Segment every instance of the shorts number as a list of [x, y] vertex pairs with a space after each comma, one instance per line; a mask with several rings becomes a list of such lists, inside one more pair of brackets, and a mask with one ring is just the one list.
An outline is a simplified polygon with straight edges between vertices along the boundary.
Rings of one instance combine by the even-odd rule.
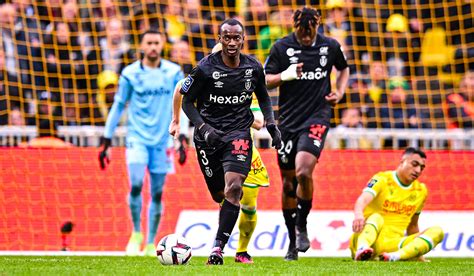
[[207, 166], [209, 164], [209, 160], [207, 159], [206, 152], [204, 150], [200, 150], [199, 152], [201, 156], [201, 161], [204, 166]]
[[292, 140], [291, 140], [286, 143], [286, 145], [282, 140], [282, 146], [278, 151], [279, 154], [282, 155], [286, 154], [290, 154], [291, 151], [293, 146]]

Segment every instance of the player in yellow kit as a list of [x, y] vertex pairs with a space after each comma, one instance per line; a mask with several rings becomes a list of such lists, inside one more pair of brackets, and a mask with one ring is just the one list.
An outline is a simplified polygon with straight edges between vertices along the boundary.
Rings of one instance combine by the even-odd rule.
[[[239, 219], [239, 237], [238, 246], [236, 252], [235, 261], [241, 263], [254, 263], [247, 251], [248, 245], [257, 223], [257, 199], [260, 187], [269, 187], [269, 179], [268, 174], [257, 148], [253, 144], [252, 154], [251, 169], [242, 187], [243, 195], [240, 204], [241, 207]], [[177, 138], [179, 134], [181, 95], [179, 92], [184, 79], [176, 84], [173, 101], [173, 115], [169, 130], [170, 134]], [[257, 98], [253, 95], [252, 103], [250, 108], [254, 116], [254, 122], [251, 128], [259, 130], [264, 126], [264, 118], [259, 106]], [[214, 47], [213, 52], [220, 51], [218, 44]]]
[[373, 176], [357, 200], [354, 209], [353, 234], [350, 241], [350, 246], [352, 258], [357, 261], [364, 261], [374, 259], [377, 255], [381, 261], [424, 260], [423, 256], [443, 240], [444, 234], [441, 228], [437, 226], [431, 227], [419, 233], [418, 220], [427, 196], [427, 189], [425, 185], [417, 180], [425, 168], [426, 155], [422, 150], [407, 147], [396, 170], [380, 172]]

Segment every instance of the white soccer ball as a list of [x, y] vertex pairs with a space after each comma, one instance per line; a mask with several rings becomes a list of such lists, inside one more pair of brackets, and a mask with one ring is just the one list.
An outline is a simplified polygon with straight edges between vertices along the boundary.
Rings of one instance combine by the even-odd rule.
[[157, 246], [157, 255], [159, 262], [163, 265], [182, 265], [187, 264], [190, 260], [192, 256], [192, 248], [188, 244], [185, 238], [179, 235], [175, 234], [169, 234], [160, 240]]

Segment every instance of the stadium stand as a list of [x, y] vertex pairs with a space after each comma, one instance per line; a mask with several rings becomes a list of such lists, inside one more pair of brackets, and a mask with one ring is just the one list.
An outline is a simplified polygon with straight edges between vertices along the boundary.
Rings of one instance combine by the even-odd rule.
[[[466, 118], [451, 118], [463, 114], [446, 111], [448, 95], [457, 94], [462, 77], [474, 69], [474, 30], [472, 17], [473, 5], [470, 1], [437, 1], [433, 0], [411, 1], [354, 1], [272, 0], [200, 1], [196, 0], [160, 1], [138, 0], [133, 1], [117, 0], [50, 0], [28, 1], [12, 0], [0, 5], [0, 30], [1, 34], [0, 67], [2, 74], [0, 97], [0, 137], [3, 145], [18, 145], [5, 135], [12, 132], [12, 125], [16, 130], [34, 126], [36, 131], [15, 132], [20, 141], [31, 135], [40, 137], [49, 136], [64, 138], [58, 128], [77, 127], [103, 127], [112, 100], [117, 76], [124, 66], [139, 57], [137, 41], [141, 32], [148, 28], [155, 28], [167, 35], [164, 56], [182, 65], [185, 73], [213, 47], [216, 41], [218, 23], [225, 18], [234, 16], [243, 21], [248, 35], [244, 50], [264, 62], [272, 42], [291, 31], [291, 12], [303, 5], [313, 5], [319, 8], [323, 16], [323, 23], [319, 31], [338, 40], [343, 47], [351, 68], [350, 86], [343, 100], [334, 110], [333, 126], [340, 125], [343, 109], [356, 109], [360, 111], [362, 128], [377, 129], [372, 133], [381, 133], [379, 129], [414, 129], [414, 137], [427, 128], [442, 134], [453, 127], [471, 129], [468, 124], [452, 124]], [[462, 89], [468, 103], [474, 101], [471, 85]], [[472, 132], [467, 131], [463, 139], [469, 148]], [[276, 104], [278, 90], [270, 92]], [[75, 143], [82, 146], [95, 143]], [[393, 147], [389, 142], [385, 147]]]

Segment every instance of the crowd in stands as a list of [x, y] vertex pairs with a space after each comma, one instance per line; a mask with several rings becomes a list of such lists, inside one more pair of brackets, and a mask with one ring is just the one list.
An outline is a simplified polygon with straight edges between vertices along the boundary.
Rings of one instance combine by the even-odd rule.
[[[181, 65], [185, 74], [215, 46], [219, 24], [224, 18], [236, 17], [244, 23], [246, 34], [245, 52], [255, 55], [259, 60], [264, 61], [273, 42], [292, 31], [292, 12], [304, 4], [317, 6], [324, 17], [319, 32], [337, 39], [343, 48], [351, 70], [350, 85], [343, 100], [335, 110], [334, 125], [341, 124], [346, 127], [391, 128], [472, 128], [474, 120], [474, 28], [470, 1], [442, 1], [428, 0], [389, 1], [341, 0], [268, 0], [202, 1], [196, 0], [13, 0], [0, 2], [0, 71], [0, 125], [34, 125], [38, 127], [40, 136], [54, 136], [58, 125], [103, 125], [112, 103], [121, 69], [141, 56], [136, 50], [140, 32], [150, 28], [157, 29], [166, 35], [165, 57]], [[278, 91], [272, 91], [271, 95], [276, 98]]]

